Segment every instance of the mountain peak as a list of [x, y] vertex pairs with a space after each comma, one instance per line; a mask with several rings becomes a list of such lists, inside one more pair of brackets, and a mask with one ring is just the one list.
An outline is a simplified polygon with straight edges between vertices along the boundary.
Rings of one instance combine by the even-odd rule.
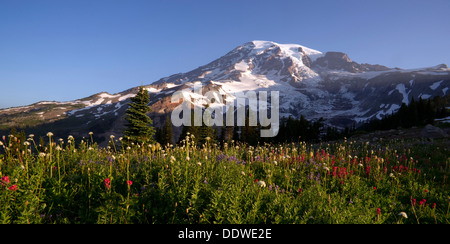
[[[204, 106], [205, 97], [196, 93], [194, 87], [201, 84], [203, 92], [216, 90], [223, 99], [215, 105], [224, 106], [231, 101], [237, 102], [237, 94], [250, 91], [279, 91], [279, 112], [281, 117], [288, 117], [314, 119], [324, 118], [328, 125], [343, 127], [375, 118], [379, 119], [398, 110], [404, 103], [408, 104], [411, 99], [425, 99], [441, 95], [448, 95], [450, 87], [450, 69], [444, 64], [432, 67], [404, 70], [397, 68], [392, 69], [381, 65], [374, 65], [354, 62], [344, 52], [322, 52], [297, 44], [280, 44], [272, 41], [254, 40], [237, 47], [218, 59], [187, 72], [175, 74], [161, 79], [145, 87], [151, 95], [152, 117], [155, 126], [161, 127], [166, 117], [177, 105], [171, 102], [171, 95], [179, 90], [187, 100], [198, 106]], [[0, 128], [24, 126], [28, 121], [39, 121], [43, 128], [52, 128], [52, 132], [58, 132], [54, 126], [60, 126], [59, 132], [73, 131], [75, 137], [77, 130], [82, 137], [89, 131], [95, 130], [99, 136], [107, 137], [112, 134], [119, 135], [124, 123], [124, 117], [129, 99], [136, 94], [138, 87], [134, 87], [116, 94], [101, 92], [85, 98], [67, 102], [41, 102], [23, 107], [0, 110]]]
[[253, 45], [253, 49], [257, 51], [262, 51], [276, 47], [278, 47], [285, 55], [289, 56], [293, 56], [300, 59], [300, 55], [307, 55], [311, 60], [313, 62], [318, 58], [324, 55], [323, 54], [323, 53], [319, 51], [297, 44], [282, 44], [271, 41], [257, 40], [255, 40], [245, 44], [243, 45]]

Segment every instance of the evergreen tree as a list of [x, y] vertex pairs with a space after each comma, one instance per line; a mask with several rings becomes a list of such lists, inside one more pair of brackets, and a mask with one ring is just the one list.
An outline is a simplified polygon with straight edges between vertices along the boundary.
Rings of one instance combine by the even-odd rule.
[[161, 144], [164, 145], [168, 144], [173, 144], [173, 132], [172, 123], [170, 118], [167, 114], [165, 122], [161, 130]]
[[180, 136], [178, 141], [180, 142], [185, 139], [189, 132], [189, 135], [194, 135], [194, 138], [189, 139], [192, 140], [196, 143], [200, 142], [199, 141], [200, 135], [200, 131], [199, 126], [194, 126], [194, 113], [195, 112], [191, 111], [191, 126], [183, 126], [182, 132]]
[[[209, 143], [213, 143], [216, 141], [217, 133], [215, 129], [211, 126], [207, 126], [206, 124], [209, 124], [209, 121], [203, 121], [202, 124], [202, 126], [198, 128], [199, 132], [199, 137], [198, 137], [200, 145], [201, 144], [205, 144], [207, 140], [208, 137], [209, 139]], [[208, 108], [208, 105], [205, 107]]]
[[128, 137], [131, 142], [140, 143], [144, 142], [151, 143], [155, 142], [153, 137], [155, 133], [155, 129], [151, 126], [153, 121], [146, 114], [151, 111], [148, 104], [150, 102], [149, 93], [141, 86], [138, 92], [135, 96], [131, 98], [131, 102], [127, 111], [125, 119], [128, 123], [124, 132], [124, 135]]
[[248, 144], [252, 145], [256, 145], [260, 139], [259, 132], [255, 126], [250, 126], [250, 123], [248, 113], [245, 119], [245, 125], [242, 127], [241, 132], [241, 141], [247, 142]]
[[199, 128], [199, 135], [200, 133], [199, 139], [199, 143], [201, 144], [205, 144], [207, 140], [208, 137], [209, 139], [209, 143], [214, 143], [216, 142], [217, 132], [212, 126], [207, 126], [204, 124], [200, 127]]
[[225, 142], [230, 143], [232, 139], [233, 141], [234, 130], [234, 126], [223, 126], [222, 129], [222, 137], [221, 139]]

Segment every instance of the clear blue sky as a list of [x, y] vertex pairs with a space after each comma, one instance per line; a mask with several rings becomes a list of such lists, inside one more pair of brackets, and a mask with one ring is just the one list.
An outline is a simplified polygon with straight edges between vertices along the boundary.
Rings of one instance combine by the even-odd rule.
[[352, 60], [362, 63], [381, 64], [391, 67], [412, 68], [433, 66], [442, 63], [450, 64], [450, 0], [388, 0], [331, 0], [327, 1], [315, 0], [308, 1], [290, 0], [161, 0], [157, 1], [117, 0], [0, 0], [0, 108], [25, 105], [44, 100], [67, 101], [85, 97], [101, 91], [116, 93], [141, 84], [149, 84], [163, 77], [182, 72], [186, 72], [220, 57], [243, 43], [254, 40], [268, 40], [280, 43], [296, 43], [321, 51], [341, 51], [347, 53]]

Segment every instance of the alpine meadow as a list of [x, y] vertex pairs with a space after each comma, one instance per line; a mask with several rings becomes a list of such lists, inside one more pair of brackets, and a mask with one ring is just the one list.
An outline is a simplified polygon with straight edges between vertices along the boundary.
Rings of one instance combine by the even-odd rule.
[[[334, 227], [343, 224], [356, 224], [366, 227], [371, 238], [416, 238], [421, 234], [437, 238], [425, 231], [406, 234], [393, 228], [392, 235], [373, 229], [374, 225], [450, 225], [450, 13], [450, 0], [373, 1], [333, 0], [314, 1], [270, 0], [220, 1], [203, 0], [137, 1], [40, 0], [0, 1], [0, 224], [19, 227], [17, 236], [25, 237], [23, 229], [16, 225], [72, 224], [85, 227], [101, 238], [110, 237], [117, 243], [119, 234], [168, 242], [231, 240], [258, 241], [303, 240], [307, 236], [335, 238], [356, 233]], [[98, 231], [89, 224], [120, 224], [121, 231]], [[70, 227], [67, 238], [89, 236]], [[122, 230], [122, 224], [131, 224], [132, 232]], [[146, 225], [141, 233], [134, 228], [137, 224]], [[325, 232], [319, 224], [332, 225]], [[314, 232], [302, 228], [311, 226], [318, 229]]]
[[[29, 106], [0, 110], [4, 128], [10, 128], [0, 139], [0, 222], [5, 223], [138, 224], [279, 224], [294, 223], [345, 224], [449, 224], [450, 201], [448, 177], [450, 160], [448, 133], [449, 95], [438, 95], [447, 91], [450, 80], [448, 67], [443, 65], [425, 69], [410, 70], [392, 69], [382, 66], [357, 64], [341, 53], [324, 54], [298, 45], [284, 45], [271, 42], [253, 41], [237, 48], [221, 58], [193, 71], [168, 77], [149, 85], [136, 87], [117, 94], [100, 93], [74, 102], [41, 102]], [[262, 131], [271, 131], [268, 136], [262, 138]], [[36, 111], [40, 111], [38, 118], [30, 119]], [[340, 67], [348, 71], [335, 71]]]

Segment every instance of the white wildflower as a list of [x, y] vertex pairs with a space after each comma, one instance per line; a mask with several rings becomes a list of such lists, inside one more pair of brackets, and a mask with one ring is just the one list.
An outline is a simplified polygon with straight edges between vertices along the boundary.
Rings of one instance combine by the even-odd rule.
[[397, 215], [399, 215], [405, 218], [408, 218], [407, 214], [405, 212], [401, 212]]
[[203, 164], [200, 162], [198, 162], [197, 165], [201, 166]]
[[61, 151], [62, 150], [60, 146], [58, 146], [55, 148], [57, 151]]
[[29, 137], [32, 138], [34, 137], [34, 134], [30, 134]]
[[23, 146], [29, 146], [31, 144], [27, 141], [26, 140], [23, 144], [25, 145]]
[[266, 187], [266, 183], [263, 181], [259, 181], [257, 182], [258, 186], [262, 187]]
[[93, 132], [90, 132], [87, 134], [92, 135], [93, 135]]
[[45, 153], [41, 152], [40, 154], [39, 152], [39, 157], [42, 158], [43, 158], [47, 155]]
[[48, 137], [52, 137], [54, 134], [52, 132], [48, 132], [47, 135]]
[[246, 175], [244, 171], [241, 171], [241, 175], [245, 176]]

